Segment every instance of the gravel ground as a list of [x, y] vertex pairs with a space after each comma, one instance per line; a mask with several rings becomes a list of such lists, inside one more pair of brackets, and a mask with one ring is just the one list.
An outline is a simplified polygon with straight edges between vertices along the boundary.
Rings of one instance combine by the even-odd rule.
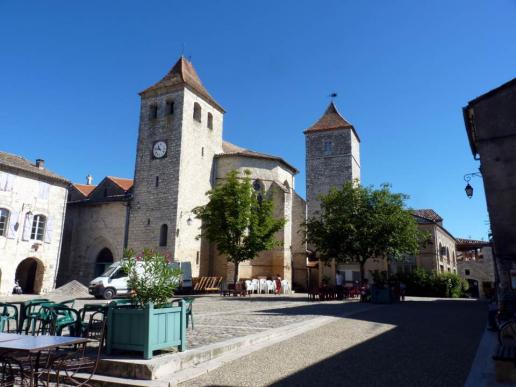
[[454, 300], [418, 300], [377, 308], [344, 318], [302, 335], [258, 351], [219, 368], [203, 376], [185, 383], [181, 386], [314, 386], [318, 385], [331, 386], [351, 385], [355, 387], [366, 386], [420, 387], [431, 386], [463, 386], [469, 372], [486, 320], [485, 306], [482, 302]]

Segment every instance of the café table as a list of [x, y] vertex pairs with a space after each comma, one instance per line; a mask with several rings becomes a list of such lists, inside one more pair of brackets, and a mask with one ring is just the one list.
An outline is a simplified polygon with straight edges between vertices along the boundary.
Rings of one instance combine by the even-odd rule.
[[84, 343], [90, 340], [86, 338], [66, 336], [52, 336], [48, 335], [40, 336], [31, 336], [18, 334], [0, 333], [0, 351], [9, 351], [8, 354], [12, 351], [20, 352], [28, 354], [30, 357], [35, 356], [35, 360], [33, 364], [32, 361], [30, 386], [37, 386], [37, 371], [39, 370], [41, 353], [43, 351], [51, 350], [60, 347]]

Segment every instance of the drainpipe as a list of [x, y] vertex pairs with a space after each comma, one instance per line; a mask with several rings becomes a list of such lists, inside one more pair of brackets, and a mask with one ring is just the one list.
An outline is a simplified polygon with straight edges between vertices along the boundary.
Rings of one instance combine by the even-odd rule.
[[62, 245], [64, 234], [63, 236], [64, 231], [65, 221], [66, 212], [68, 197], [68, 187], [66, 187], [66, 192], [63, 205], [62, 218], [62, 223], [61, 228], [60, 239], [56, 264], [52, 289], [54, 289], [56, 286], [58, 271], [60, 262]]

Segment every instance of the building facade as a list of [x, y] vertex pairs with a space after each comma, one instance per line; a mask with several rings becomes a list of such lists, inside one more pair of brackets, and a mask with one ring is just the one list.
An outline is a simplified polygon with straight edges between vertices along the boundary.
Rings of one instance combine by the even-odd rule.
[[12, 293], [15, 281], [19, 283], [25, 293], [44, 293], [52, 289], [55, 285], [62, 240], [62, 231], [64, 223], [69, 182], [63, 178], [46, 169], [43, 160], [37, 160], [35, 164], [21, 157], [0, 151], [0, 293], [4, 295]]
[[489, 242], [474, 240], [458, 238], [456, 247], [457, 249], [457, 255], [458, 271], [459, 275], [467, 281], [469, 285], [469, 293], [472, 297], [479, 298], [489, 298], [494, 294], [496, 278], [495, 271], [495, 267], [491, 245]]
[[480, 161], [480, 168], [484, 185], [492, 235], [494, 253], [497, 264], [500, 286], [499, 292], [502, 299], [515, 305], [516, 310], [516, 245], [514, 241], [516, 237], [516, 186], [515, 182], [516, 164], [516, 78], [484, 94], [469, 102], [463, 110], [466, 129], [471, 150], [474, 158]]

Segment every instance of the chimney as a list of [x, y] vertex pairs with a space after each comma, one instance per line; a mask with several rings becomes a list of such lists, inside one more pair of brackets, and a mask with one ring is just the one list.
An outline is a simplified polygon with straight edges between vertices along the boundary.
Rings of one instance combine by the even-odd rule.
[[93, 175], [92, 177], [89, 173], [86, 178], [86, 184], [88, 185], [92, 185], [93, 181]]
[[40, 169], [44, 169], [44, 165], [45, 161], [42, 159], [36, 159], [36, 164], [35, 162], [36, 167]]

